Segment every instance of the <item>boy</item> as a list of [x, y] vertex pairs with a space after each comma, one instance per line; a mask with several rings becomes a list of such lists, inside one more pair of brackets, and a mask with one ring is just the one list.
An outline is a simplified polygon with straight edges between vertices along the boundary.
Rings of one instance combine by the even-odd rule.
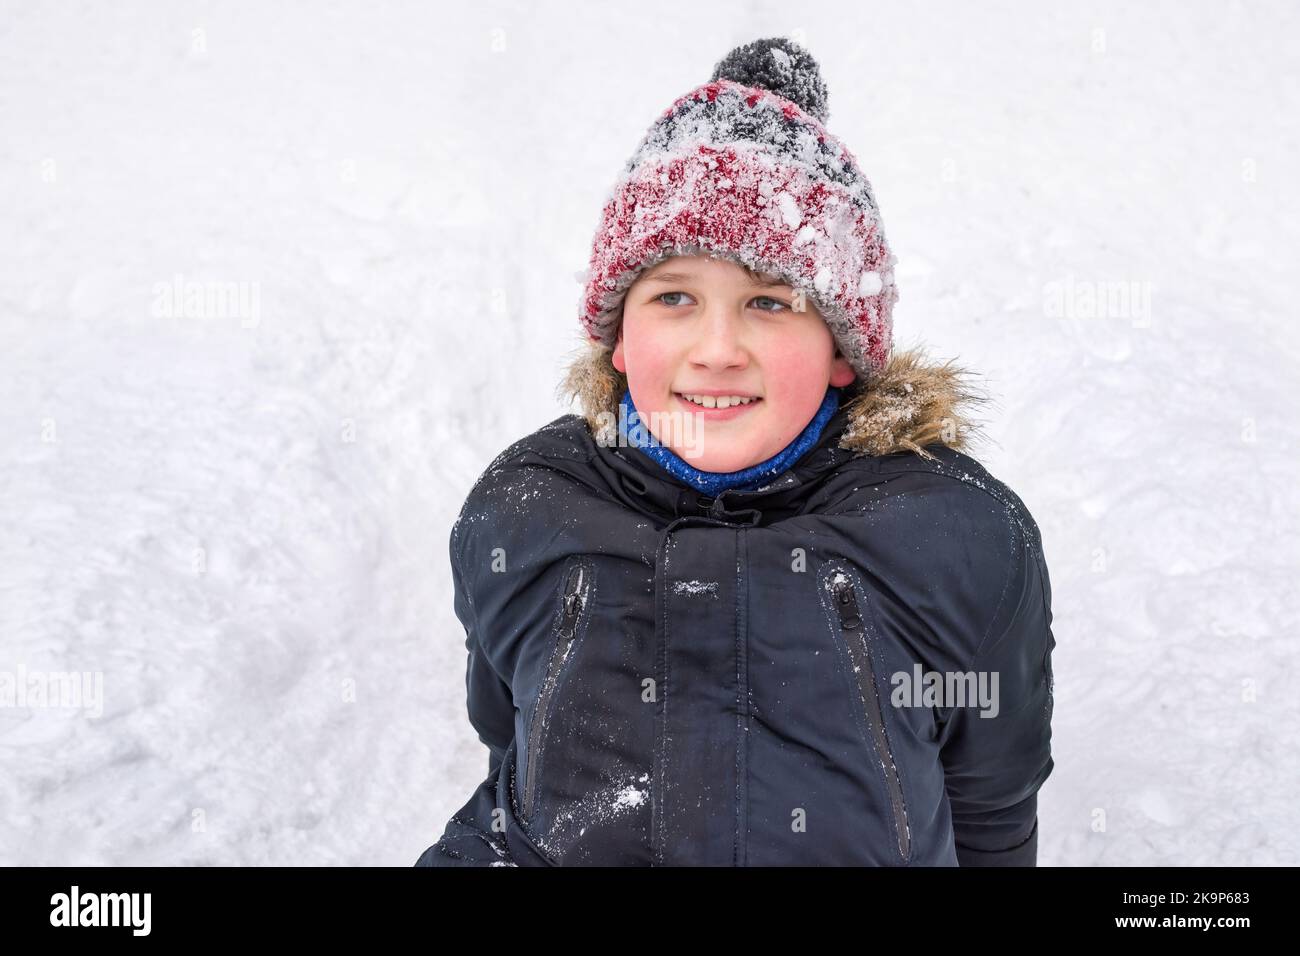
[[581, 316], [590, 341], [563, 384], [583, 405], [504, 450], [473, 487], [450, 536], [456, 613], [467, 629], [469, 719], [490, 751], [488, 776], [416, 865], [1036, 865], [1038, 789], [1051, 772], [1050, 584], [1037, 527], [1021, 500], [968, 456], [966, 405], [978, 401], [952, 366], [931, 364], [915, 351], [892, 354], [893, 261], [870, 187], [851, 153], [825, 129], [826, 91], [814, 60], [793, 42], [767, 38], [736, 49], [716, 67], [712, 81], [676, 101], [649, 130], [607, 203], [594, 245]]

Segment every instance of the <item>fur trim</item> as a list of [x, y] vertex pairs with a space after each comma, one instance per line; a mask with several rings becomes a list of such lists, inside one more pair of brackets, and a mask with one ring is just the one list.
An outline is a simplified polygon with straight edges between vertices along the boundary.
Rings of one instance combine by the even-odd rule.
[[[864, 386], [859, 379], [846, 389], [841, 400], [848, 411], [848, 422], [838, 446], [861, 455], [879, 456], [908, 451], [933, 459], [924, 447], [935, 442], [966, 453], [982, 438], [981, 426], [965, 409], [985, 404], [992, 400], [972, 385], [973, 372], [953, 362], [933, 363], [920, 347], [893, 352], [885, 368]], [[599, 443], [612, 443], [617, 437], [618, 406], [627, 385], [626, 376], [612, 366], [612, 347], [587, 339], [578, 355], [572, 359], [556, 394], [563, 403], [577, 400], [590, 431]]]

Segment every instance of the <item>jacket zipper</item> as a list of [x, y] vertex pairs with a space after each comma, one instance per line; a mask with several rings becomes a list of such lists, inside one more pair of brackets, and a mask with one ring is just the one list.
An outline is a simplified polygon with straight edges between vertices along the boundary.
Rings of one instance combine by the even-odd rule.
[[582, 583], [585, 577], [585, 569], [581, 563], [571, 568], [566, 580], [561, 622], [557, 633], [556, 644], [549, 661], [536, 711], [531, 725], [528, 746], [528, 756], [524, 798], [524, 814], [527, 819], [532, 819], [535, 801], [537, 760], [540, 754], [540, 746], [546, 723], [548, 708], [559, 679], [559, 673], [566, 660], [577, 630], [577, 623], [583, 607]]
[[852, 662], [856, 670], [859, 689], [873, 737], [878, 758], [884, 770], [894, 818], [899, 854], [906, 861], [910, 848], [910, 839], [900, 777], [886, 737], [881, 706], [874, 681], [874, 673], [869, 657], [855, 590], [850, 579], [840, 572], [835, 572], [832, 584], [841, 629]]

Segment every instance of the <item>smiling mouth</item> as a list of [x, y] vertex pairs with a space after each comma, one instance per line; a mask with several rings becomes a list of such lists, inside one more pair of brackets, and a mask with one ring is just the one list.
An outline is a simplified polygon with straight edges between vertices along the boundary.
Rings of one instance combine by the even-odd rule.
[[[762, 397], [736, 396], [724, 396], [716, 397], [674, 392], [675, 396], [691, 406], [704, 410], [725, 411], [734, 408], [751, 407], [763, 401]], [[720, 405], [720, 400], [726, 403]]]

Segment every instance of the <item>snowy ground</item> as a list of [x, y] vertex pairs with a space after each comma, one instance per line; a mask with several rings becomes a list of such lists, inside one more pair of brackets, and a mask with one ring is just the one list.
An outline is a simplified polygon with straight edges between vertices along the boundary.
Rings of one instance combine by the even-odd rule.
[[[33, 704], [0, 709], [0, 864], [411, 864], [486, 773], [487, 755], [464, 718], [464, 635], [452, 611], [446, 536], [470, 484], [497, 451], [565, 411], [552, 393], [577, 338], [578, 283], [605, 190], [648, 123], [735, 44], [774, 33], [795, 36], [824, 64], [833, 129], [850, 144], [873, 182], [900, 265], [897, 339], [974, 365], [994, 394], [985, 464], [1024, 498], [1043, 530], [1055, 601], [1055, 771], [1041, 793], [1041, 864], [1300, 864], [1296, 679], [1300, 323], [1293, 297], [1300, 249], [1298, 13], [1290, 3], [806, 4], [626, 4], [151, 3], [40, 7], [4, 1], [0, 22], [0, 672], [100, 672], [103, 713]], [[243, 283], [243, 305], [206, 318], [169, 305], [157, 287], [181, 280]], [[1089, 318], [1085, 297], [1115, 283], [1139, 294]]]

